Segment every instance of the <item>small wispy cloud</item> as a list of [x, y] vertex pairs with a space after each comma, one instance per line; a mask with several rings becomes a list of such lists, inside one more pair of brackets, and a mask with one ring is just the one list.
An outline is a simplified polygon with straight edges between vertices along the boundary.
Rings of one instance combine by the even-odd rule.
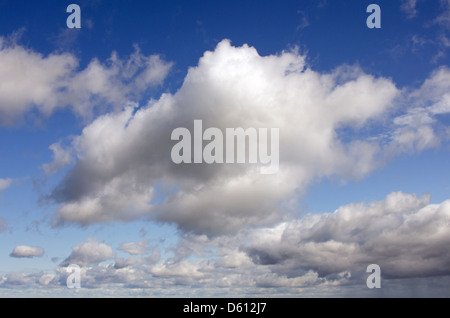
[[298, 10], [297, 13], [300, 17], [300, 22], [298, 26], [297, 27], [297, 31], [301, 30], [311, 25], [308, 18], [305, 12], [301, 10]]
[[13, 180], [11, 179], [0, 179], [0, 191], [2, 191], [8, 189], [12, 184]]
[[416, 8], [417, 2], [417, 0], [402, 0], [401, 5], [401, 11], [403, 11], [406, 15], [408, 19], [411, 19], [417, 16], [418, 12]]
[[6, 220], [4, 218], [0, 217], [0, 233], [5, 232], [8, 228], [8, 226]]

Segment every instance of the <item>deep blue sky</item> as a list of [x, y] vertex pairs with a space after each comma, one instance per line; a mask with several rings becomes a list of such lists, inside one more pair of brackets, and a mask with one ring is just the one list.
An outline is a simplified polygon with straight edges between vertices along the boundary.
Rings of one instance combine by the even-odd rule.
[[[205, 50], [212, 50], [218, 42], [225, 38], [231, 39], [234, 45], [239, 46], [246, 43], [257, 48], [261, 55], [272, 54], [297, 45], [307, 52], [312, 66], [318, 70], [329, 70], [344, 63], [358, 63], [369, 72], [391, 77], [401, 86], [420, 80], [435, 67], [431, 61], [436, 52], [434, 43], [428, 43], [412, 52], [411, 38], [415, 35], [433, 42], [433, 37], [439, 33], [437, 25], [430, 22], [430, 17], [439, 15], [439, 1], [419, 2], [420, 14], [412, 19], [405, 19], [405, 13], [400, 10], [399, 1], [377, 1], [382, 10], [382, 29], [374, 30], [364, 27], [367, 16], [365, 9], [372, 1], [283, 1], [275, 3], [271, 1], [134, 1], [116, 0], [112, 1], [81, 1], [83, 27], [81, 33], [75, 30], [65, 38], [60, 34], [65, 29], [66, 7], [72, 1], [4, 1], [0, 2], [1, 34], [8, 35], [19, 30], [24, 31], [20, 42], [45, 54], [58, 50], [74, 51], [81, 59], [81, 66], [95, 56], [101, 59], [107, 58], [113, 50], [123, 56], [131, 53], [133, 44], [138, 44], [144, 52], [154, 52], [164, 55], [168, 60], [175, 61], [180, 74], [184, 74], [186, 67], [194, 65]], [[67, 39], [78, 33], [75, 42]], [[445, 64], [449, 57], [445, 57], [438, 62]]]

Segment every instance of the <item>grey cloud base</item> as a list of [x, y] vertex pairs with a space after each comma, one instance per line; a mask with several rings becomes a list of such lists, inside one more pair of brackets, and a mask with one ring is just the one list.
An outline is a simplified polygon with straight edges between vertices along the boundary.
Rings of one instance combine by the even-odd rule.
[[[229, 41], [221, 41], [214, 52], [206, 52], [196, 67], [190, 69], [182, 86], [176, 94], [165, 94], [158, 100], [153, 100], [145, 107], [134, 109], [130, 106], [123, 111], [101, 116], [84, 129], [66, 152], [75, 154], [78, 159], [73, 168], [51, 195], [60, 205], [54, 219], [56, 225], [74, 222], [84, 225], [113, 221], [127, 221], [142, 217], [177, 224], [182, 231], [213, 236], [235, 232], [247, 226], [274, 224], [286, 217], [282, 202], [292, 201], [314, 178], [338, 175], [345, 178], [360, 178], [377, 167], [376, 158], [380, 156], [380, 146], [377, 142], [355, 138], [345, 141], [341, 140], [337, 130], [346, 127], [361, 127], [368, 121], [375, 121], [391, 108], [399, 91], [390, 80], [365, 74], [356, 67], [342, 67], [329, 74], [320, 74], [307, 67], [305, 57], [294, 51], [263, 57], [252, 47], [232, 47]], [[266, 176], [259, 173], [256, 166], [250, 164], [176, 165], [171, 162], [171, 132], [178, 127], [191, 128], [196, 119], [202, 120], [204, 127], [216, 127], [222, 130], [235, 127], [280, 128], [280, 168], [278, 174]], [[59, 148], [53, 147], [59, 151], [54, 156], [69, 161], [66, 156], [62, 156]], [[60, 166], [56, 162], [45, 167]]]
[[[68, 275], [64, 266], [70, 262], [79, 262], [82, 267], [81, 283], [86, 294], [92, 289], [100, 289], [106, 293], [119, 287], [132, 293], [140, 289], [142, 295], [165, 296], [181, 295], [189, 289], [189, 294], [202, 296], [233, 295], [266, 295], [303, 296], [402, 297], [419, 296], [423, 297], [438, 296], [450, 297], [448, 286], [450, 282], [450, 260], [447, 250], [450, 240], [450, 200], [437, 204], [430, 204], [430, 197], [394, 192], [381, 201], [368, 203], [354, 203], [338, 208], [334, 213], [308, 214], [299, 219], [280, 223], [271, 227], [240, 230], [237, 234], [210, 238], [204, 235], [185, 234], [173, 248], [174, 257], [160, 260], [157, 248], [146, 248], [148, 241], [122, 243], [118, 249], [131, 254], [128, 259], [119, 259], [111, 247], [92, 239], [74, 247], [70, 255], [53, 274], [8, 274], [0, 278], [0, 290], [19, 286], [33, 288], [46, 288], [47, 292], [60, 289]], [[373, 262], [381, 267], [382, 285], [381, 290], [369, 290], [366, 286], [366, 267]], [[414, 289], [419, 284], [422, 288]]]

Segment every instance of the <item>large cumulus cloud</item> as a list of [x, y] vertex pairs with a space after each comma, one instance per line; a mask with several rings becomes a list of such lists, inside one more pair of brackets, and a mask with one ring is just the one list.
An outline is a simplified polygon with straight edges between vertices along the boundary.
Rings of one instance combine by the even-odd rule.
[[[340, 131], [347, 127], [358, 130], [368, 123], [384, 117], [393, 106], [400, 92], [388, 78], [376, 78], [363, 72], [357, 67], [341, 67], [328, 74], [321, 74], [307, 67], [304, 56], [294, 51], [263, 57], [250, 46], [234, 47], [226, 40], [219, 43], [215, 51], [206, 52], [197, 66], [190, 69], [182, 86], [176, 94], [167, 94], [138, 109], [131, 105], [122, 111], [101, 116], [86, 128], [68, 148], [76, 154], [77, 162], [51, 196], [60, 204], [55, 217], [55, 225], [73, 221], [86, 225], [99, 222], [135, 219], [142, 216], [149, 216], [161, 221], [175, 223], [184, 231], [217, 235], [234, 232], [247, 225], [269, 224], [283, 219], [285, 207], [315, 178], [336, 175], [348, 178], [360, 178], [377, 167], [380, 144], [372, 140], [341, 136]], [[254, 165], [246, 164], [186, 164], [176, 165], [171, 162], [171, 132], [178, 127], [185, 127], [192, 130], [194, 119], [202, 119], [204, 127], [231, 128], [280, 128], [280, 169], [276, 175], [261, 175]]]

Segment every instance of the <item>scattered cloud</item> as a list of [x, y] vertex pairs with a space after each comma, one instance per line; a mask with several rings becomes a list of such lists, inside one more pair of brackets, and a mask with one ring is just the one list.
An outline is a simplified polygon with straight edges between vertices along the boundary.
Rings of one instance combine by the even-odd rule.
[[[396, 55], [403, 55], [411, 52], [406, 48], [411, 45], [412, 52], [418, 55], [418, 56], [430, 49], [432, 49], [433, 55], [430, 60], [431, 64], [439, 65], [439, 61], [447, 56], [447, 52], [450, 45], [449, 37], [450, 27], [450, 0], [440, 0], [438, 4], [437, 15], [430, 19], [427, 19], [422, 25], [422, 30], [416, 30], [416, 32], [406, 44], [402, 45], [396, 45], [389, 51]], [[405, 14], [408, 19], [416, 18], [419, 14], [417, 6], [420, 0], [402, 0], [401, 5], [401, 11]]]
[[0, 125], [12, 125], [26, 113], [33, 109], [37, 109], [42, 115], [48, 115], [58, 108], [70, 106], [76, 114], [85, 117], [91, 116], [94, 109], [102, 105], [120, 109], [130, 98], [137, 98], [152, 86], [160, 85], [167, 75], [172, 64], [163, 60], [157, 55], [144, 56], [136, 45], [134, 53], [127, 59], [121, 60], [114, 51], [106, 64], [94, 58], [84, 70], [78, 70], [79, 63], [76, 57], [67, 53], [55, 53], [45, 56], [17, 44], [15, 39], [0, 37], [0, 80], [2, 84], [0, 88]]
[[46, 172], [44, 173], [48, 176], [69, 165], [74, 161], [72, 154], [68, 151], [64, 150], [60, 144], [61, 143], [55, 143], [48, 148], [53, 151], [53, 160], [51, 163], [45, 164], [41, 168]]
[[401, 3], [401, 9], [406, 15], [408, 19], [411, 19], [415, 17], [418, 13], [416, 6], [417, 4], [417, 0], [402, 0]]
[[448, 30], [450, 30], [450, 1], [448, 0], [440, 0], [441, 8], [441, 14], [437, 17], [435, 18], [434, 22], [438, 24], [444, 28]]
[[71, 264], [75, 264], [79, 266], [97, 265], [102, 262], [113, 259], [115, 255], [112, 248], [104, 243], [100, 243], [94, 239], [90, 239], [86, 242], [80, 243], [72, 248], [72, 252], [69, 257], [64, 260], [61, 264], [61, 266], [68, 266]]
[[50, 37], [49, 41], [53, 43], [59, 49], [67, 50], [71, 48], [77, 41], [81, 33], [81, 29], [70, 29], [66, 27], [67, 28], [61, 28], [59, 32], [55, 35]]
[[[115, 254], [111, 247], [91, 239], [74, 247], [71, 254], [62, 266], [72, 263], [81, 264], [81, 281], [83, 288], [100, 288], [106, 290], [122, 287], [131, 291], [136, 288], [173, 295], [186, 287], [193, 292], [214, 290], [216, 294], [240, 294], [250, 287], [253, 295], [264, 294], [269, 287], [273, 296], [279, 293], [297, 295], [307, 289], [308, 294], [325, 295], [339, 291], [343, 295], [375, 296], [367, 291], [365, 270], [369, 264], [378, 264], [381, 268], [384, 296], [409, 295], [411, 287], [426, 278], [426, 287], [410, 295], [448, 295], [447, 285], [450, 280], [450, 256], [446, 253], [450, 238], [450, 234], [447, 229], [450, 224], [450, 201], [434, 204], [430, 203], [430, 196], [393, 192], [382, 201], [351, 203], [340, 207], [333, 212], [317, 214], [306, 214], [301, 218], [282, 222], [270, 227], [246, 228], [235, 234], [210, 238], [205, 235], [185, 234], [172, 250], [174, 255], [163, 260], [132, 256], [127, 259], [115, 259], [114, 263], [101, 264], [102, 261], [114, 259]], [[27, 286], [41, 286], [64, 287], [68, 273], [64, 267], [58, 267], [54, 273], [8, 274], [0, 278], [0, 287]], [[146, 241], [134, 243], [124, 243], [119, 250], [142, 254]]]
[[[308, 68], [304, 57], [295, 52], [284, 52], [279, 55], [262, 57], [251, 46], [234, 47], [226, 40], [219, 44], [214, 52], [206, 52], [196, 67], [190, 69], [181, 89], [175, 95], [167, 94], [137, 110], [133, 104], [122, 111], [101, 116], [84, 129], [82, 134], [75, 139], [70, 149], [79, 159], [51, 196], [60, 205], [54, 220], [57, 225], [73, 222], [85, 225], [110, 221], [127, 221], [146, 216], [164, 222], [175, 223], [182, 231], [213, 236], [235, 232], [248, 225], [265, 225], [275, 223], [285, 218], [287, 209], [282, 205], [295, 200], [313, 179], [325, 177], [335, 177], [357, 179], [368, 174], [394, 155], [436, 147], [449, 134], [435, 116], [447, 112], [450, 71], [446, 68], [437, 69], [417, 90], [400, 92], [390, 80], [365, 74], [357, 67], [339, 67], [331, 73], [321, 74]], [[192, 128], [194, 119], [202, 119], [205, 125], [224, 129], [228, 127], [280, 127], [280, 171], [274, 176], [261, 175], [250, 165], [175, 165], [170, 162], [171, 143], [170, 136], [174, 128], [182, 127]], [[385, 138], [349, 136], [340, 135], [342, 128], [359, 130], [378, 121], [380, 126], [392, 112], [400, 112], [402, 103], [414, 105], [382, 128]]]
[[450, 223], [450, 200], [439, 204], [430, 204], [430, 195], [425, 195], [420, 198], [414, 195], [395, 192], [387, 196], [385, 200], [379, 202], [352, 204], [341, 207], [334, 212], [317, 215], [309, 214], [300, 220], [283, 224], [274, 229], [265, 229], [256, 232], [254, 242], [245, 250], [255, 263], [266, 265], [276, 272], [291, 276], [313, 271], [324, 277], [347, 271], [354, 273], [365, 269], [368, 264], [374, 263], [380, 265], [384, 277], [397, 278], [425, 277], [439, 275], [450, 275], [450, 259], [444, 248], [450, 241], [447, 229]]
[[300, 10], [298, 10], [297, 13], [300, 17], [300, 22], [298, 26], [297, 27], [297, 31], [302, 30], [307, 27], [311, 25], [310, 24], [307, 14], [304, 11]]
[[13, 250], [10, 256], [16, 258], [27, 258], [40, 257], [44, 255], [44, 249], [40, 247], [32, 246], [20, 245], [22, 246], [16, 246]]

